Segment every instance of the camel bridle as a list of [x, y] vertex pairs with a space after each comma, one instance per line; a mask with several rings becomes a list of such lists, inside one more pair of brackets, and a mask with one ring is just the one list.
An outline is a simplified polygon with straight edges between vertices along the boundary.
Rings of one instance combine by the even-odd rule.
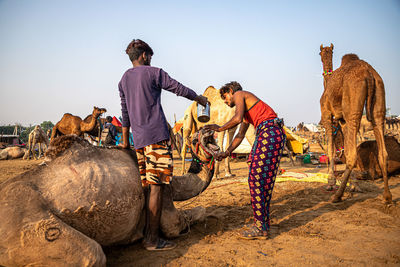
[[[194, 156], [193, 160], [198, 163], [202, 166], [205, 165], [210, 169], [211, 169], [214, 167], [215, 159], [214, 161], [214, 156], [210, 153], [207, 150], [203, 145], [201, 142], [201, 131], [200, 131], [197, 138], [198, 140], [197, 145], [196, 143], [195, 147], [192, 141], [190, 146], [193, 153], [195, 157]], [[198, 154], [199, 148], [200, 146], [204, 152], [210, 158], [206, 158]]]

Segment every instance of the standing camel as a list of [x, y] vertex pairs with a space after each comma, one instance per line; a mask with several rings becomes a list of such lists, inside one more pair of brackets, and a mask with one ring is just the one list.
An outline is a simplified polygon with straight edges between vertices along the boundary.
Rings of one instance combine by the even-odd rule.
[[70, 134], [74, 134], [83, 137], [83, 133], [91, 132], [96, 126], [97, 118], [102, 114], [106, 112], [105, 108], [94, 107], [92, 114], [88, 116], [84, 121], [79, 116], [75, 116], [69, 113], [65, 113], [60, 121], [56, 123], [56, 124], [53, 128], [51, 137], [51, 141], [58, 136]]
[[[41, 150], [42, 144], [46, 146], [46, 150], [49, 145], [49, 138], [39, 125], [37, 125], [30, 133], [28, 137], [28, 148], [23, 158], [24, 159], [30, 160], [32, 154], [34, 158], [39, 159], [41, 156], [42, 152]], [[35, 151], [35, 147], [37, 143], [39, 147], [39, 152], [38, 156], [36, 156]]]
[[384, 182], [384, 191], [383, 195], [385, 202], [389, 203], [393, 200], [388, 186], [387, 165], [387, 153], [384, 141], [384, 127], [386, 107], [385, 104], [385, 93], [383, 81], [377, 72], [366, 62], [359, 59], [357, 55], [353, 54], [347, 54], [343, 56], [341, 66], [333, 72], [332, 56], [333, 54], [333, 43], [328, 47], [320, 46], [320, 54], [323, 67], [324, 87], [324, 91], [320, 99], [321, 113], [321, 122], [326, 131], [328, 147], [328, 154], [330, 161], [328, 176], [328, 189], [332, 189], [337, 181], [334, 175], [334, 161], [333, 124], [338, 122], [343, 130], [344, 140], [344, 148], [346, 159], [346, 169], [343, 175], [343, 180], [338, 190], [332, 198], [332, 202], [338, 202], [340, 201], [352, 170], [356, 165], [357, 134], [359, 130], [361, 117], [365, 106], [367, 119], [372, 122], [375, 137], [377, 141], [379, 165], [382, 171]]

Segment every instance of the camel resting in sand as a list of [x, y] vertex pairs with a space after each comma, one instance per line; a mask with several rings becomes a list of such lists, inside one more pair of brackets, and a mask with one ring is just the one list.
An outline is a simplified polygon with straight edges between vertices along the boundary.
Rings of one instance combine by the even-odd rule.
[[[52, 160], [45, 165], [8, 180], [0, 184], [0, 266], [106, 266], [106, 259], [101, 245], [128, 244], [142, 238], [145, 223], [144, 196], [135, 152], [128, 149], [109, 148], [92, 146], [86, 141], [74, 135], [66, 135], [53, 140], [46, 154]], [[183, 176], [174, 176], [170, 185], [164, 189], [160, 228], [167, 238], [176, 237], [194, 221], [204, 218], [206, 209], [199, 207], [183, 212], [176, 210], [172, 201], [185, 200], [196, 196], [206, 189], [210, 183], [214, 172], [214, 165], [209, 158], [220, 150], [213, 137], [213, 131], [202, 133], [201, 137], [195, 135], [192, 141], [192, 147], [201, 142], [200, 148], [194, 156], [188, 173]]]
[[92, 132], [95, 127], [96, 127], [97, 119], [99, 116], [107, 111], [105, 108], [94, 107], [92, 114], [88, 116], [83, 121], [79, 116], [75, 116], [69, 113], [65, 113], [60, 121], [56, 123], [56, 124], [53, 128], [51, 136], [51, 141], [58, 136], [64, 135], [73, 134], [83, 137], [83, 134], [87, 132]]
[[[355, 173], [351, 178], [366, 179], [375, 179], [383, 176], [379, 163], [378, 154], [378, 148], [376, 140], [369, 140], [361, 142], [357, 147], [357, 155]], [[388, 160], [387, 173], [392, 174], [398, 172], [400, 169], [400, 135], [390, 132], [385, 137], [385, 144], [388, 155]], [[334, 138], [334, 144], [338, 158], [344, 163], [346, 163], [346, 157], [344, 151], [344, 141], [343, 132], [340, 125], [336, 125], [337, 129]], [[359, 191], [361, 190], [357, 184], [357, 180], [351, 179], [351, 190], [355, 190]]]
[[0, 150], [0, 160], [16, 159], [19, 158], [23, 157], [27, 150], [18, 146], [14, 146], [12, 147], [8, 147], [4, 149]]
[[[358, 145], [357, 150], [357, 165], [356, 170], [361, 171], [365, 178], [369, 178], [374, 179], [378, 177], [382, 177], [382, 171], [379, 165], [378, 155], [378, 151], [377, 142], [374, 140], [368, 140]], [[400, 144], [397, 139], [393, 136], [385, 136], [385, 141], [386, 149], [388, 153], [388, 165], [387, 170], [388, 174], [397, 173], [400, 169]]]

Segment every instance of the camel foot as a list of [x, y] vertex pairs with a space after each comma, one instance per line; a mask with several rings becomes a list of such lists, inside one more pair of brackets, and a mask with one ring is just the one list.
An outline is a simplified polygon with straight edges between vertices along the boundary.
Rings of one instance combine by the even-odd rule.
[[363, 191], [358, 184], [352, 184], [350, 187], [350, 192], [356, 192], [360, 193], [363, 192]]
[[334, 178], [328, 178], [328, 185], [326, 186], [326, 190], [329, 191], [333, 191], [337, 189], [336, 183], [336, 179]]
[[389, 192], [384, 192], [383, 197], [385, 205], [386, 204], [391, 204], [392, 202], [392, 194]]
[[331, 202], [333, 203], [337, 203], [342, 201], [341, 196], [337, 196], [336, 194], [331, 197]]
[[186, 222], [189, 225], [193, 224], [195, 222], [201, 222], [205, 220], [206, 216], [206, 210], [204, 207], [198, 206], [199, 207], [191, 208], [193, 209], [183, 211]]
[[336, 184], [329, 184], [324, 188], [328, 191], [333, 191], [337, 189], [337, 188]]

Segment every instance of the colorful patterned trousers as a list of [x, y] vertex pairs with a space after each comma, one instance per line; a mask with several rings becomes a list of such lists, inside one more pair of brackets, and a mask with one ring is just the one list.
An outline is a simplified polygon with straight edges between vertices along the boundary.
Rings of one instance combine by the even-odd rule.
[[270, 203], [275, 180], [279, 166], [280, 160], [286, 139], [286, 136], [282, 128], [283, 122], [278, 119], [273, 120], [269, 120], [262, 123], [257, 127], [256, 138], [251, 152], [249, 158], [249, 174], [248, 181], [250, 190], [251, 200], [254, 216], [256, 226], [262, 230], [268, 230], [270, 226], [269, 211]]

